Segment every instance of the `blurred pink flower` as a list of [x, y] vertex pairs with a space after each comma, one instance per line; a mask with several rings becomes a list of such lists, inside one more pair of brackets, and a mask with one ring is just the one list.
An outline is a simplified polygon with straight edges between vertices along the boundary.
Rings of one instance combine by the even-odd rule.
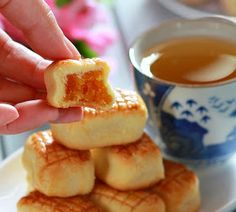
[[85, 41], [93, 50], [99, 54], [103, 54], [107, 47], [111, 45], [116, 37], [116, 35], [114, 31], [107, 27], [94, 27], [92, 30], [86, 29], [83, 30], [75, 28], [76, 29], [71, 29], [70, 34], [73, 39], [76, 39]]
[[101, 8], [100, 4], [94, 1], [90, 0], [85, 1], [85, 0], [75, 0], [71, 3], [60, 8], [56, 8], [54, 13], [60, 26], [63, 30], [67, 30], [67, 31], [72, 28], [78, 28], [82, 29], [85, 28], [89, 28], [96, 24], [98, 24], [105, 21], [106, 20], [106, 16], [105, 11]]
[[[65, 34], [72, 42], [77, 41], [83, 41], [94, 51], [99, 54], [103, 54], [109, 46], [113, 43], [116, 38], [116, 34], [113, 28], [109, 27], [109, 18], [107, 9], [100, 3], [94, 0], [73, 0], [69, 3], [60, 7], [57, 6], [55, 0], [45, 0], [52, 10], [56, 18], [59, 25]], [[2, 22], [2, 24], [5, 31], [14, 39], [19, 42], [26, 44], [25, 40], [21, 32], [9, 23], [5, 18], [1, 16], [0, 19], [0, 27]]]

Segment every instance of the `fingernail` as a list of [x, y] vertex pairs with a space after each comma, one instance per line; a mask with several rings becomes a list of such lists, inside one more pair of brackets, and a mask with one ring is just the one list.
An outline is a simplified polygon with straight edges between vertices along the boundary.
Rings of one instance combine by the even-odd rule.
[[57, 119], [52, 122], [54, 123], [65, 123], [76, 122], [81, 120], [83, 116], [83, 111], [81, 107], [79, 107], [77, 108], [61, 109], [59, 109], [59, 114]]
[[80, 53], [78, 51], [74, 45], [73, 45], [69, 39], [65, 37], [65, 43], [67, 47], [71, 53], [71, 59], [80, 59], [81, 57]]

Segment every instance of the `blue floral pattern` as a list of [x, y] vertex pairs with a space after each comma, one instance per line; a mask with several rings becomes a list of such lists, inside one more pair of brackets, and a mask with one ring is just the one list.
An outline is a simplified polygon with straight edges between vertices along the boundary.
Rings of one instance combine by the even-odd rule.
[[[194, 96], [190, 87], [188, 92], [183, 94], [184, 88], [174, 86], [160, 83], [144, 75], [138, 71], [135, 71], [135, 75], [137, 89], [143, 98], [147, 106], [149, 113], [149, 119], [148, 123], [157, 134], [161, 136], [161, 147], [169, 156], [184, 160], [207, 161], [217, 162], [227, 158], [233, 154], [236, 150], [236, 95], [229, 94], [222, 92], [222, 88], [216, 88], [206, 90], [208, 93], [202, 91], [201, 96], [197, 92], [200, 90], [194, 89]], [[215, 131], [214, 126], [218, 127], [222, 121], [222, 129], [225, 128], [228, 130], [220, 130]], [[232, 91], [236, 86], [231, 84], [226, 89]], [[214, 142], [214, 138], [219, 139]]]

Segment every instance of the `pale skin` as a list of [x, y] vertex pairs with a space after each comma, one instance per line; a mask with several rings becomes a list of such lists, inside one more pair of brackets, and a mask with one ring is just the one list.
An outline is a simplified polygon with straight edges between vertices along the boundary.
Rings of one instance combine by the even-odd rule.
[[0, 30], [0, 134], [15, 134], [34, 129], [48, 122], [58, 122], [62, 123], [66, 122], [79, 121], [82, 117], [82, 109], [78, 108], [60, 109], [54, 108], [48, 105], [45, 99], [46, 94], [43, 73], [46, 68], [53, 60], [64, 59], [78, 59], [80, 55], [73, 45], [64, 35], [58, 26], [52, 13], [46, 3], [42, 0], [0, 0], [0, 13], [4, 15], [12, 24], [22, 31], [29, 45], [35, 52], [12, 40], [4, 31]]

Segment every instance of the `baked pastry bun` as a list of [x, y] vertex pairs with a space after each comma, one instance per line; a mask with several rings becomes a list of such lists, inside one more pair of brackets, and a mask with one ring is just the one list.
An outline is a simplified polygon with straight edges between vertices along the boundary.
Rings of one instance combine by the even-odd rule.
[[136, 92], [132, 91], [127, 91], [119, 89], [115, 89], [115, 102], [110, 110], [105, 111], [103, 110], [96, 110], [88, 107], [84, 108], [84, 118], [78, 122], [58, 124], [51, 124], [52, 133], [55, 139], [63, 145], [73, 149], [77, 149], [84, 150], [94, 148], [114, 145], [125, 144], [134, 142], [142, 136], [143, 130], [145, 126], [147, 118], [147, 110], [145, 105], [142, 99]]
[[164, 200], [166, 207], [166, 212], [195, 212], [199, 210], [200, 206], [200, 201], [199, 182], [198, 178], [194, 172], [188, 169], [182, 165], [174, 162], [169, 161], [165, 161], [164, 164], [166, 178], [151, 188], [152, 191], [160, 196]]
[[94, 185], [95, 177], [94, 165], [89, 151], [81, 151], [69, 149], [55, 142], [52, 136], [50, 131], [42, 131], [34, 134], [30, 136], [26, 142], [24, 149], [22, 158], [23, 164], [27, 172], [27, 178], [30, 185], [33, 188], [48, 196], [68, 197], [80, 194], [86, 194], [92, 191]]
[[125, 191], [128, 190], [134, 190], [146, 188], [157, 183], [159, 181], [164, 178], [164, 170], [162, 157], [161, 153], [159, 149], [153, 142], [149, 136], [145, 132], [140, 139], [134, 143], [123, 145], [114, 146], [94, 149], [91, 151], [95, 166], [95, 172], [97, 177], [104, 182], [110, 186], [116, 189]]
[[53, 197], [49, 197], [37, 191], [36, 191], [29, 193], [27, 196], [23, 197], [18, 201], [17, 206], [17, 211], [20, 212], [58, 212], [62, 211], [67, 212], [103, 212], [99, 209], [100, 208], [94, 204], [88, 197], [89, 196], [78, 196], [66, 198]]
[[95, 204], [99, 205], [103, 211], [110, 212], [163, 212], [165, 211], [165, 207], [164, 203], [161, 198], [157, 195], [153, 193], [141, 191], [119, 191], [112, 188], [100, 182], [96, 182], [95, 186], [91, 194], [90, 195], [91, 199], [95, 202]]
[[107, 109], [111, 107], [114, 101], [114, 94], [107, 80], [109, 71], [109, 67], [106, 62], [98, 58], [94, 58], [92, 59], [69, 60], [65, 60], [59, 61], [54, 63], [48, 67], [44, 74], [44, 78], [46, 86], [47, 92], [47, 99], [49, 104], [54, 107], [61, 108], [65, 108], [77, 106], [85, 106], [93, 108]]

